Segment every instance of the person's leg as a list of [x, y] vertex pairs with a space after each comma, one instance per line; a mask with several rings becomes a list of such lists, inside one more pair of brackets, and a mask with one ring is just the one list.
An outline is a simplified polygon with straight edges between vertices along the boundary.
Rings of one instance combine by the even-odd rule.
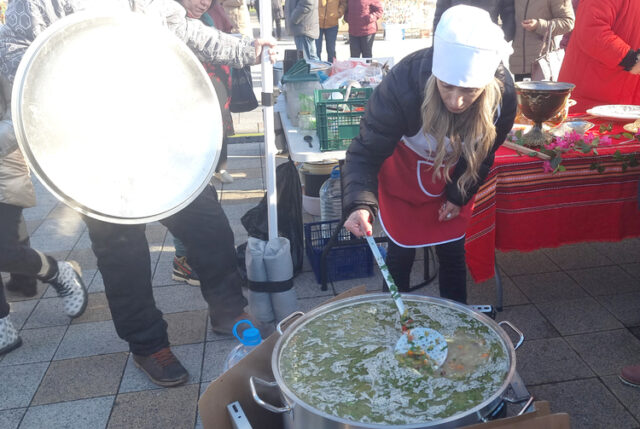
[[451, 299], [466, 304], [467, 297], [466, 286], [466, 273], [465, 250], [464, 246], [465, 242], [464, 238], [458, 240], [436, 246], [436, 252], [439, 262], [439, 287], [441, 297]]
[[1, 276], [0, 279], [0, 319], [4, 318], [9, 315], [10, 311], [10, 307], [6, 299], [3, 282]]
[[362, 52], [361, 47], [361, 38], [356, 36], [349, 35], [350, 55], [353, 58], [359, 58]]
[[295, 36], [294, 38], [295, 44], [297, 49], [303, 51], [304, 58], [308, 60], [319, 60], [316, 51], [315, 40], [309, 37], [305, 36]]
[[[7, 290], [20, 294], [26, 297], [34, 297], [37, 293], [37, 280], [35, 276], [16, 273], [11, 273], [10, 278], [6, 285]], [[28, 233], [24, 217], [21, 213], [18, 228], [18, 245], [30, 248], [30, 238]]]
[[328, 61], [333, 62], [336, 58], [336, 43], [338, 31], [338, 26], [335, 26], [324, 30], [325, 43], [328, 56]]
[[323, 37], [325, 34], [326, 30], [322, 28], [320, 28], [319, 32], [319, 36], [316, 40], [315, 38], [316, 49], [316, 53], [319, 59], [321, 59], [322, 47], [322, 43]]
[[130, 351], [136, 355], [148, 356], [169, 346], [166, 323], [163, 319], [161, 311], [156, 307], [152, 292], [149, 248], [145, 234], [145, 225], [120, 225], [108, 223], [84, 216], [84, 220], [87, 225], [97, 263], [103, 278], [106, 295], [116, 331], [120, 337], [129, 343]]
[[173, 235], [183, 241], [187, 251], [187, 258], [191, 266], [200, 278], [202, 295], [208, 304], [214, 329], [221, 325], [227, 325], [243, 312], [247, 302], [242, 293], [242, 281], [237, 265], [233, 234], [227, 218], [218, 200], [215, 188], [209, 184], [193, 202], [179, 212], [161, 221], [167, 226]]
[[[406, 292], [410, 290], [410, 275], [416, 252], [416, 248], [407, 248], [399, 246], [390, 241], [387, 248], [386, 265], [399, 291]], [[388, 285], [384, 282], [383, 287], [383, 291], [388, 291]]]
[[362, 37], [362, 57], [365, 58], [371, 58], [373, 57], [372, 52], [372, 48], [375, 38], [375, 33], [370, 35]]
[[281, 22], [280, 18], [274, 18], [275, 22], [276, 34], [277, 40], [281, 40], [282, 31], [281, 26]]

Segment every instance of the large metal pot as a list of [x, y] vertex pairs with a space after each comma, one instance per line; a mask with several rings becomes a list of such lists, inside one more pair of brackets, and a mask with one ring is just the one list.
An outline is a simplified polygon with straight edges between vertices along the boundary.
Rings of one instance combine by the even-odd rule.
[[[351, 420], [327, 413], [301, 399], [285, 381], [286, 376], [283, 372], [282, 358], [291, 341], [306, 341], [306, 338], [297, 338], [299, 332], [310, 323], [316, 323], [324, 318], [344, 309], [366, 303], [375, 304], [390, 301], [388, 294], [368, 294], [337, 301], [321, 306], [306, 314], [298, 312], [286, 319], [278, 326], [279, 338], [273, 350], [271, 364], [275, 382], [270, 382], [254, 377], [250, 378], [250, 385], [254, 399], [258, 404], [269, 411], [283, 414], [285, 429], [363, 429], [386, 428], [401, 429], [452, 428], [482, 422], [505, 398], [507, 389], [515, 373], [515, 350], [524, 340], [523, 334], [508, 322], [496, 322], [470, 308], [452, 301], [431, 297], [404, 294], [403, 299], [410, 310], [412, 304], [434, 306], [438, 312], [465, 317], [467, 321], [473, 319], [488, 328], [506, 352], [504, 377], [498, 387], [473, 407], [443, 419], [427, 419], [423, 422], [414, 422], [407, 424], [380, 424]], [[275, 406], [264, 401], [257, 393], [256, 384], [279, 388], [284, 406]], [[515, 348], [501, 325], [507, 325], [519, 334], [520, 338]], [[374, 332], [381, 332], [377, 326], [370, 326]], [[287, 323], [291, 323], [283, 333], [282, 326]], [[301, 316], [292, 322], [294, 316]]]
[[125, 10], [114, 14], [105, 14], [99, 7], [97, 12], [76, 12], [57, 21], [40, 34], [26, 51], [15, 76], [12, 100], [13, 122], [19, 145], [32, 170], [46, 187], [58, 198], [81, 213], [108, 222], [129, 224], [144, 223], [164, 218], [178, 211], [194, 200], [209, 182], [216, 165], [222, 138], [222, 125], [219, 104], [210, 79], [197, 58], [184, 43], [151, 17]]

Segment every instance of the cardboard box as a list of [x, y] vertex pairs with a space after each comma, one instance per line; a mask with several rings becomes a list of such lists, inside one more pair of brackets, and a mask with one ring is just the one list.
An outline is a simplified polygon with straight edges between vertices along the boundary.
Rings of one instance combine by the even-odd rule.
[[[211, 383], [199, 401], [199, 409], [204, 429], [233, 429], [226, 406], [234, 401], [238, 401], [253, 429], [283, 429], [282, 415], [270, 412], [255, 403], [249, 387], [249, 377], [255, 376], [271, 382], [274, 378], [271, 368], [271, 355], [279, 334], [275, 333], [270, 336], [237, 364]], [[467, 426], [467, 429], [570, 429], [569, 415], [564, 413], [550, 414], [549, 402], [543, 401], [534, 402], [534, 411], [519, 416], [495, 420], [490, 422]], [[281, 403], [277, 389], [271, 389], [274, 391], [260, 390], [260, 397], [267, 402], [277, 406]], [[329, 302], [363, 294], [367, 291], [364, 286], [360, 286], [343, 293], [327, 301]]]

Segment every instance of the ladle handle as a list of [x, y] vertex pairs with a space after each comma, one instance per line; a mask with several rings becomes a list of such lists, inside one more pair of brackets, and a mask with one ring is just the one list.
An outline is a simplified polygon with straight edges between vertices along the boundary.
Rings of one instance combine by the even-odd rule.
[[386, 281], [391, 293], [391, 295], [402, 317], [405, 315], [405, 307], [401, 298], [401, 296], [394, 281], [378, 248], [372, 236], [365, 235], [368, 244], [371, 250], [379, 268], [383, 275]]

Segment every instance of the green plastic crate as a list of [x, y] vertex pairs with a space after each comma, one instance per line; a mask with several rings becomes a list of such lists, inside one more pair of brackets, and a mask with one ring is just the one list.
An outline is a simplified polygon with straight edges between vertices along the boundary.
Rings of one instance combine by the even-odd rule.
[[315, 90], [314, 95], [317, 131], [321, 151], [344, 150], [348, 147], [354, 137], [358, 135], [360, 121], [364, 114], [366, 104], [372, 92], [372, 88], [352, 88], [348, 100], [337, 99], [333, 94], [340, 93], [344, 97], [347, 89]]

